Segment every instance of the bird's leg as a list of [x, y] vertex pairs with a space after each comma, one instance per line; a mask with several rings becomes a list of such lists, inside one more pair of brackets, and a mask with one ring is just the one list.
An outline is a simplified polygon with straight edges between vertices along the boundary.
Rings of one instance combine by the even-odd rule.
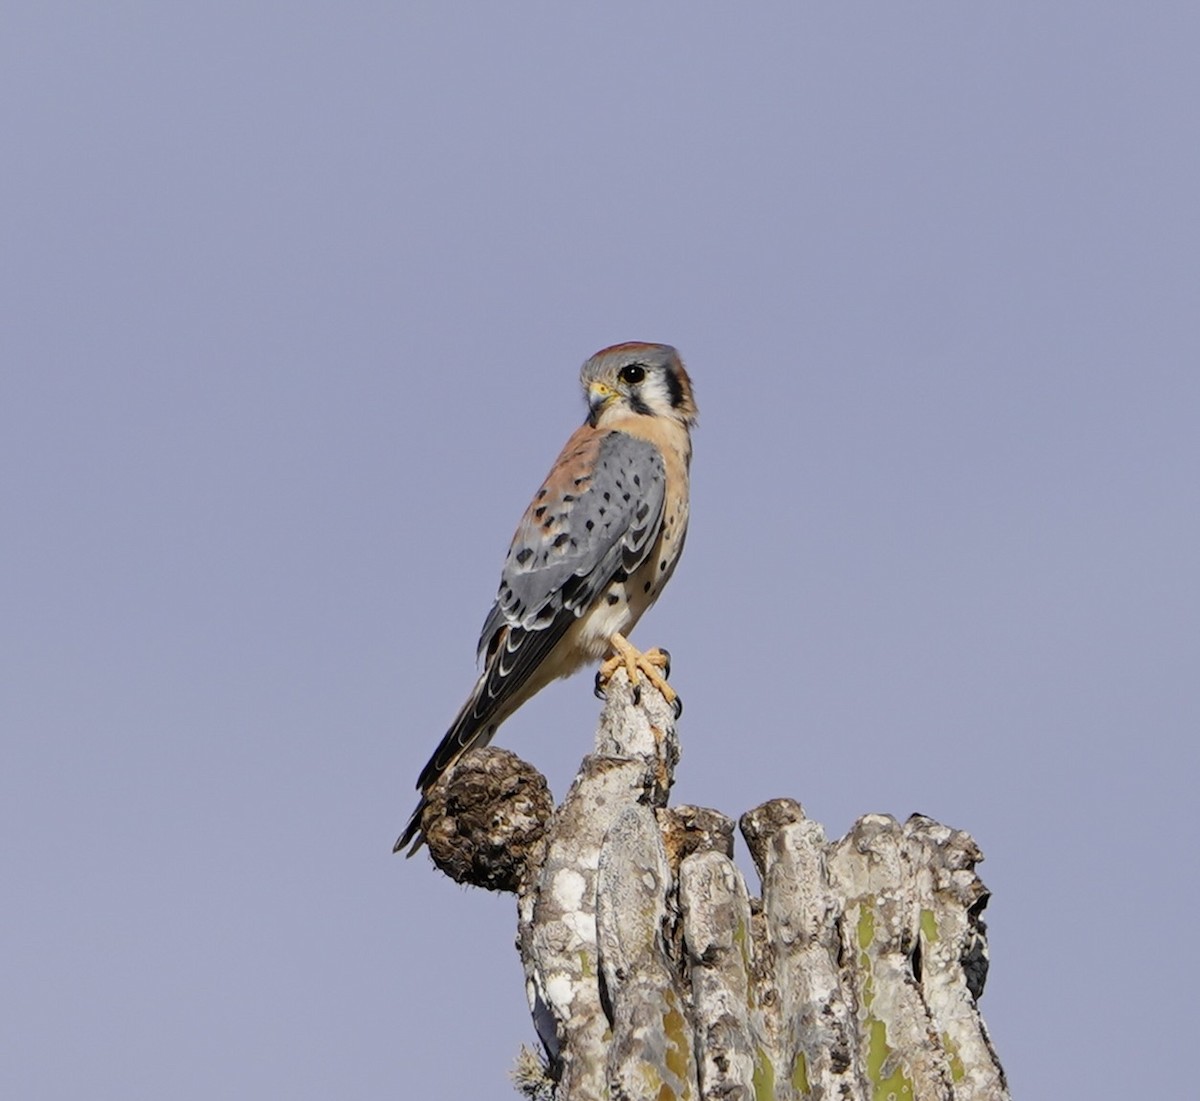
[[659, 691], [668, 704], [672, 705], [677, 718], [682, 714], [682, 700], [665, 679], [670, 670], [670, 654], [656, 647], [643, 653], [639, 651], [619, 633], [614, 633], [608, 641], [614, 654], [602, 664], [596, 676], [596, 694], [602, 695], [606, 685], [617, 669], [624, 667], [633, 690], [635, 703], [640, 702], [642, 675]]

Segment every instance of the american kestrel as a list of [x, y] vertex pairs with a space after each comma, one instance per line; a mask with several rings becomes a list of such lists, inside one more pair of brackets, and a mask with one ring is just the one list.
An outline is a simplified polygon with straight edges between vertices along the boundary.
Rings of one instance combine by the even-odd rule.
[[395, 846], [397, 852], [416, 837], [412, 852], [420, 845], [420, 821], [427, 795], [440, 776], [470, 749], [488, 744], [501, 723], [551, 681], [608, 656], [597, 677], [597, 688], [622, 666], [636, 687], [643, 675], [678, 709], [678, 697], [664, 679], [668, 658], [660, 651], [638, 652], [625, 637], [658, 596], [673, 572], [684, 544], [689, 512], [690, 431], [697, 414], [690, 379], [676, 350], [666, 345], [635, 342], [616, 345], [593, 355], [580, 371], [589, 411], [585, 422], [573, 433], [518, 525], [505, 561], [497, 597], [485, 621], [478, 645], [484, 671], [417, 781], [422, 798]]

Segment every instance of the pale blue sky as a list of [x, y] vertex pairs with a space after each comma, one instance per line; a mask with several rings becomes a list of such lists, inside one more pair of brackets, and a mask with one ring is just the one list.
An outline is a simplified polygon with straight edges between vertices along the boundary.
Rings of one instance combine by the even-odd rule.
[[[982, 1006], [1016, 1094], [1026, 1098], [1174, 1095], [1196, 1028], [1194, 950], [1177, 925], [1195, 904], [1200, 506], [1198, 263], [1200, 20], [1194, 5], [564, 5], [8, 4], [0, 16], [0, 364], [3, 923], [0, 1095], [16, 1099], [509, 1097], [505, 1073], [520, 1042], [531, 1041], [509, 900], [463, 890], [389, 849], [412, 807], [414, 778], [472, 682], [474, 645], [518, 514], [582, 412], [577, 366], [600, 346], [628, 338], [675, 343], [689, 362], [700, 402], [690, 543], [675, 579], [634, 640], [670, 647], [686, 708], [676, 798], [736, 813], [789, 794], [838, 835], [865, 811], [922, 812], [972, 832], [987, 854], [993, 970]], [[551, 688], [503, 727], [499, 741], [543, 767], [560, 797], [590, 742], [598, 707], [584, 675]]]

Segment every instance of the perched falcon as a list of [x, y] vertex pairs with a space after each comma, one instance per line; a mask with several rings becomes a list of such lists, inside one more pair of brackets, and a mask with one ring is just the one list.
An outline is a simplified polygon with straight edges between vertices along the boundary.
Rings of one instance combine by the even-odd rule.
[[503, 721], [551, 681], [608, 656], [597, 678], [598, 685], [623, 666], [636, 686], [643, 675], [678, 709], [678, 697], [663, 677], [668, 661], [661, 651], [638, 652], [625, 638], [671, 577], [686, 538], [691, 432], [697, 413], [690, 380], [676, 349], [661, 344], [625, 343], [601, 351], [585, 363], [580, 374], [588, 405], [587, 421], [573, 433], [520, 522], [505, 560], [497, 598], [485, 621], [478, 646], [484, 671], [416, 783], [423, 797], [395, 846], [397, 852], [414, 839], [420, 847], [420, 821], [427, 794], [442, 774], [470, 749], [487, 744]]

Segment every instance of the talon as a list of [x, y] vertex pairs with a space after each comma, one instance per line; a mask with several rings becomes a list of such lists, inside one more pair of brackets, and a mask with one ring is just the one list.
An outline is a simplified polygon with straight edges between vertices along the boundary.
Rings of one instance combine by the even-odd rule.
[[596, 674], [594, 685], [595, 696], [600, 699], [607, 699], [607, 684], [617, 669], [623, 666], [624, 662], [620, 657], [613, 657], [602, 663]]
[[641, 657], [644, 661], [657, 669], [661, 669], [663, 679], [669, 678], [671, 666], [671, 657], [669, 651], [656, 647], [644, 652]]
[[613, 654], [602, 666], [600, 676], [606, 680], [619, 668], [625, 667], [631, 685], [633, 704], [639, 705], [642, 699], [642, 679], [647, 680], [663, 697], [665, 701], [673, 707], [676, 719], [682, 713], [682, 706], [678, 695], [667, 682], [664, 674], [670, 674], [670, 656], [668, 652], [657, 648], [642, 653], [635, 648], [618, 632], [609, 639]]

